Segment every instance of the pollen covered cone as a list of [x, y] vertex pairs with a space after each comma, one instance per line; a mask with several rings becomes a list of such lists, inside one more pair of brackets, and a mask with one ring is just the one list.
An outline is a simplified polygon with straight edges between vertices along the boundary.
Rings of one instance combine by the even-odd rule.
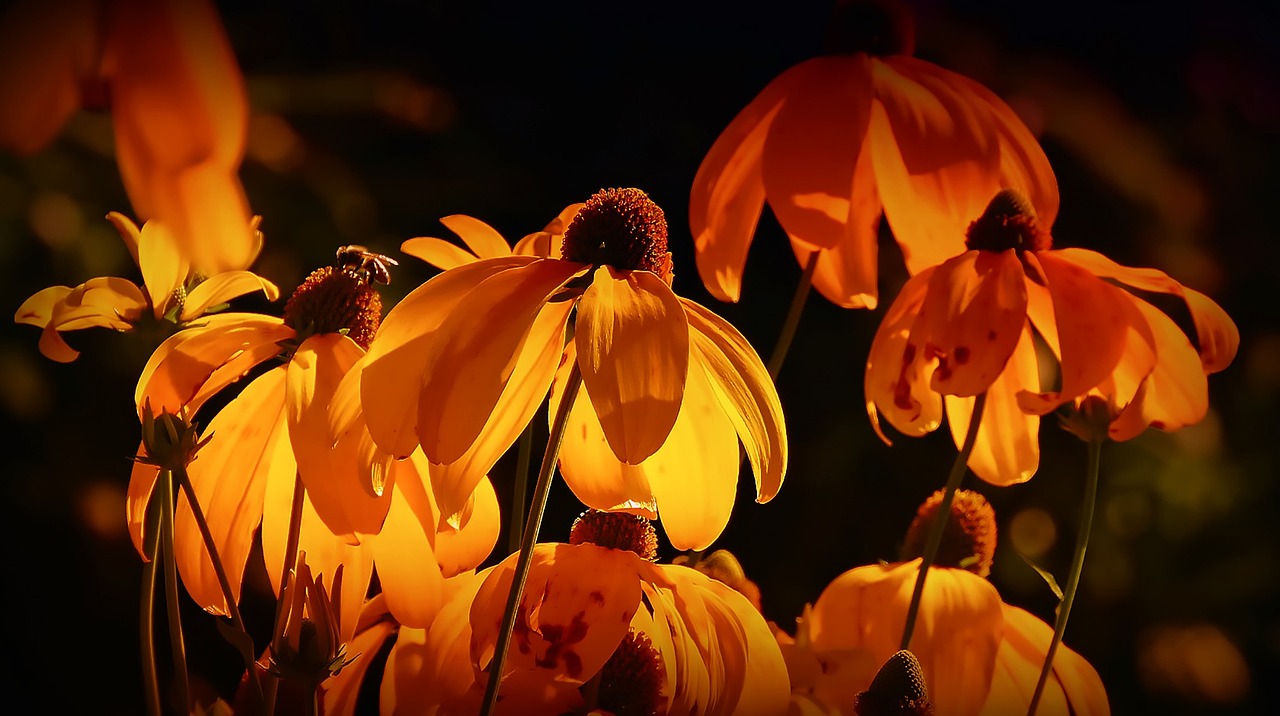
[[890, 657], [877, 673], [868, 689], [858, 694], [854, 704], [854, 713], [858, 716], [932, 716], [935, 712], [919, 662], [911, 651], [901, 650]]
[[[1217, 303], [1156, 270], [1124, 268], [1092, 250], [1052, 248], [1054, 240], [1029, 200], [1015, 190], [1000, 191], [966, 233], [968, 250], [910, 278], [882, 320], [869, 352], [864, 383], [868, 414], [879, 432], [881, 416], [904, 435], [920, 436], [935, 430], [942, 421], [944, 405], [955, 444], [962, 445], [977, 394], [988, 396], [968, 466], [985, 481], [1005, 486], [1031, 479], [1039, 465], [1039, 417], [1083, 396], [1097, 395], [1115, 410], [1109, 436], [1119, 441], [1133, 437], [1150, 425], [1168, 431], [1201, 421], [1208, 408], [1207, 376], [1228, 366], [1238, 349], [1240, 333]], [[1196, 346], [1168, 316], [1122, 287], [1174, 295], [1184, 300], [1196, 330]], [[1042, 386], [1037, 346], [1042, 344], [1056, 361], [1056, 379]]]
[[816, 250], [819, 254], [812, 283], [829, 301], [847, 308], [877, 307], [877, 233], [882, 212], [913, 274], [962, 252], [964, 228], [1000, 187], [1013, 186], [1032, 197], [1049, 225], [1059, 206], [1056, 180], [1039, 144], [1010, 107], [979, 83], [912, 56], [915, 24], [903, 2], [896, 0], [842, 0], [836, 3], [828, 32], [826, 54], [795, 65], [770, 82], [723, 130], [698, 169], [691, 192], [690, 219], [700, 276], [712, 294], [724, 301], [738, 301], [746, 256], [766, 200], [787, 235], [802, 266]]
[[[647, 553], [656, 542], [646, 520], [630, 514], [587, 512], [581, 522], [611, 523], [575, 527], [573, 540], [599, 537], [611, 547], [587, 542], [537, 545], [500, 685], [497, 714], [554, 714], [598, 708], [614, 713], [699, 714], [780, 714], [785, 708], [788, 692], [786, 671], [777, 646], [760, 614], [737, 592], [688, 568], [655, 564], [632, 549]], [[405, 661], [396, 662], [394, 703], [443, 714], [477, 713], [514, 569], [515, 555], [480, 574], [480, 587], [447, 603], [426, 635], [423, 653], [434, 656], [415, 663], [424, 671], [411, 674]]]
[[[481, 259], [455, 265], [411, 292], [389, 313], [372, 344], [360, 383], [360, 396], [372, 438], [388, 455], [404, 456], [419, 444], [431, 462], [436, 495], [446, 516], [461, 508], [477, 481], [513, 443], [551, 389], [553, 417], [566, 382], [576, 368], [583, 386], [572, 409], [560, 458], [566, 481], [586, 506], [601, 509], [620, 508], [659, 518], [679, 550], [708, 546], [723, 530], [733, 503], [738, 472], [738, 442], [743, 443], [756, 475], [758, 500], [772, 499], [785, 475], [787, 456], [785, 428], [776, 392], [758, 355], [737, 330], [703, 307], [672, 292], [665, 219], [660, 208], [637, 188], [601, 190], [573, 214], [563, 231], [561, 259], [501, 253], [496, 232], [475, 221], [450, 217], [447, 223]], [[444, 267], [468, 255], [425, 237], [412, 240], [415, 254]], [[555, 222], [544, 233], [547, 247], [556, 243]], [[544, 237], [539, 236], [524, 246], [534, 252]]]
[[[305, 487], [300, 544], [315, 571], [331, 575], [340, 563], [344, 568], [342, 605], [350, 612], [341, 623], [353, 626], [376, 564], [389, 604], [402, 622], [421, 626], [442, 595], [442, 578], [476, 566], [490, 552], [499, 531], [496, 497], [484, 476], [470, 503], [467, 521], [441, 533], [441, 517], [429, 487], [428, 464], [420, 454], [399, 463], [379, 459], [367, 435], [356, 429], [337, 437], [329, 430], [328, 409], [345, 374], [358, 362], [376, 326], [380, 303], [365, 279], [330, 267], [319, 269], [292, 295], [282, 319], [250, 314], [222, 314], [175, 334], [158, 348], [144, 370], [136, 392], [140, 406], [149, 403], [154, 411], [197, 413], [206, 401], [259, 364], [280, 357], [284, 361], [257, 375], [210, 420], [203, 433], [213, 437], [187, 471], [208, 523], [234, 594], [238, 595], [248, 556], [260, 527], [264, 559], [275, 590], [284, 565], [293, 563], [284, 548], [297, 477]], [[193, 599], [211, 613], [226, 614], [227, 606], [186, 496], [178, 505], [176, 538], [179, 570]], [[143, 518], [156, 473], [139, 465], [131, 480], [127, 510], [133, 540], [141, 553]], [[453, 550], [436, 553], [443, 539]]]
[[249, 113], [244, 83], [215, 6], [206, 0], [24, 0], [9, 7], [0, 18], [0, 91], [20, 102], [9, 102], [0, 114], [0, 148], [28, 155], [49, 144], [76, 109], [111, 109], [116, 155], [126, 190], [137, 214], [145, 220], [157, 219], [172, 228], [197, 270], [206, 275], [249, 267], [261, 248], [260, 236], [251, 229], [247, 199], [237, 175], [245, 146]]

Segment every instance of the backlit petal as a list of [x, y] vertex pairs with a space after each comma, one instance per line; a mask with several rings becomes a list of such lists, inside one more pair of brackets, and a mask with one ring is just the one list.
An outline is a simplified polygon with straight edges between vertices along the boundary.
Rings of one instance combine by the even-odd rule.
[[[827, 250], [845, 240], [846, 224], [851, 216], [850, 198], [855, 189], [855, 170], [860, 158], [869, 170], [871, 157], [862, 151], [871, 109], [871, 61], [865, 53], [814, 58], [796, 66], [787, 72], [787, 96], [772, 121], [763, 147], [761, 170], [768, 203], [788, 235]], [[871, 179], [869, 171], [864, 171], [858, 179]]]
[[403, 242], [400, 248], [402, 252], [420, 259], [429, 264], [443, 270], [447, 270], [460, 266], [475, 262], [477, 257], [455, 244], [440, 238], [430, 237], [416, 237]]
[[738, 434], [755, 475], [757, 502], [764, 503], [776, 496], [786, 474], [789, 452], [785, 420], [774, 384], [757, 352], [739, 331], [721, 317], [695, 302], [681, 299], [689, 320], [692, 353], [691, 361], [704, 369], [721, 407]]
[[697, 270], [708, 291], [719, 300], [735, 302], [740, 298], [743, 267], [763, 208], [765, 193], [761, 171], [761, 157], [771, 123], [791, 90], [792, 78], [797, 73], [794, 67], [771, 81], [750, 103], [746, 105], [721, 133], [700, 165], [694, 179], [689, 208], [690, 226], [695, 243]]
[[[146, 561], [143, 549], [145, 516], [152, 493], [157, 481], [159, 470], [156, 466], [141, 462], [135, 462], [133, 466], [127, 492], [126, 515], [130, 536], [136, 550]], [[146, 455], [144, 446], [140, 444], [136, 455]]]
[[470, 250], [480, 259], [493, 258], [512, 255], [512, 251], [508, 243], [496, 230], [486, 223], [470, 216], [458, 214], [441, 218], [440, 222], [460, 237]]
[[[563, 343], [562, 327], [541, 325], [536, 320], [550, 298], [583, 268], [578, 264], [556, 260], [536, 260], [529, 264], [493, 274], [455, 304], [452, 311], [438, 326], [427, 363], [418, 404], [417, 433], [428, 459], [444, 465], [458, 461], [477, 440], [510, 380], [523, 351], [542, 351], [548, 342]], [[366, 367], [364, 381], [369, 381], [372, 362]], [[491, 261], [517, 261], [517, 257]], [[441, 500], [442, 511], [451, 509]], [[536, 326], [544, 330], [534, 334], [532, 329]], [[546, 385], [532, 388], [546, 390]]]
[[584, 203], [574, 203], [565, 207], [558, 216], [546, 225], [542, 231], [529, 234], [518, 241], [513, 249], [513, 253], [540, 257], [561, 258], [564, 232], [578, 213], [585, 205]]
[[[1008, 605], [1002, 605], [1004, 632], [988, 697], [981, 712], [984, 716], [999, 716], [1012, 713], [1025, 713], [1029, 706], [1053, 632], [1049, 624], [1022, 609]], [[1110, 709], [1105, 689], [1095, 669], [1083, 657], [1062, 643], [1056, 652], [1053, 666], [1037, 712], [1051, 714], [1072, 714], [1076, 716], [1110, 716]]]
[[469, 647], [472, 632], [468, 615], [477, 591], [492, 572], [492, 568], [477, 574], [463, 574], [448, 581], [446, 587], [449, 597], [429, 630], [402, 629], [397, 643], [389, 654], [379, 700], [390, 713], [430, 713], [427, 709], [431, 705], [450, 702], [462, 696], [475, 684], [477, 675], [470, 658]]
[[419, 391], [435, 331], [464, 296], [485, 279], [503, 270], [528, 264], [533, 260], [520, 256], [470, 264], [442, 273], [412, 291], [397, 303], [383, 320], [369, 348], [360, 384], [360, 394], [370, 435], [380, 448], [398, 458], [405, 458], [419, 445], [415, 431]]
[[922, 345], [911, 341], [911, 330], [926, 296], [935, 268], [931, 267], [906, 281], [883, 319], [871, 345], [864, 376], [864, 391], [868, 415], [877, 433], [886, 443], [890, 442], [880, 428], [879, 415], [883, 415], [894, 428], [903, 434], [917, 437], [933, 431], [941, 423], [943, 403], [941, 397], [927, 386], [929, 375], [933, 368], [933, 360], [925, 356]]
[[436, 536], [436, 556], [444, 576], [450, 577], [475, 568], [485, 561], [494, 550], [501, 527], [501, 512], [492, 482], [486, 477], [478, 483], [472, 494], [472, 505], [469, 518], [458, 528], [449, 527], [440, 529]]
[[595, 271], [592, 283], [579, 302], [575, 339], [583, 381], [590, 390], [592, 404], [611, 447], [620, 460], [635, 465], [654, 453], [664, 442], [676, 419], [682, 399], [689, 360], [689, 325], [679, 299], [661, 279], [646, 271], [617, 272], [607, 265]]
[[777, 643], [761, 615], [746, 597], [724, 584], [709, 578], [703, 587], [716, 597], [707, 603], [717, 605], [718, 634], [737, 636], [741, 641], [742, 653], [740, 667], [742, 671], [740, 691], [732, 710], [733, 714], [769, 716], [783, 712], [789, 699], [789, 684], [787, 670]]
[[203, 315], [206, 310], [235, 298], [260, 290], [268, 301], [276, 301], [279, 297], [279, 290], [274, 284], [251, 272], [245, 271], [229, 271], [214, 275], [199, 284], [189, 292], [184, 302], [182, 311], [179, 315], [179, 322], [186, 322]]
[[1144, 315], [1152, 331], [1156, 344], [1157, 363], [1139, 387], [1132, 401], [1125, 405], [1110, 427], [1109, 436], [1116, 441], [1127, 440], [1141, 433], [1149, 426], [1162, 430], [1170, 431], [1200, 422], [1208, 411], [1208, 385], [1199, 356], [1182, 330], [1168, 316], [1144, 301], [1135, 298], [1134, 303]]
[[174, 292], [185, 283], [189, 267], [170, 228], [155, 219], [144, 224], [139, 236], [138, 259], [144, 282], [156, 319], [163, 317], [173, 300]]
[[38, 344], [39, 351], [46, 357], [57, 362], [68, 363], [75, 360], [81, 353], [68, 345], [54, 326], [48, 325], [42, 332]]
[[[1024, 482], [1035, 474], [1039, 460], [1038, 432], [1040, 416], [1025, 413], [1019, 408], [1016, 396], [1023, 390], [1039, 390], [1039, 370], [1030, 327], [1024, 326], [1021, 338], [1003, 371], [986, 391], [987, 398], [972, 453], [967, 464], [973, 472], [988, 483], [1003, 486]], [[953, 439], [958, 448], [962, 446], [969, 426], [975, 398], [946, 396], [945, 401], [948, 421]]]
[[74, 289], [60, 302], [54, 305], [49, 325], [61, 330], [74, 330], [91, 327], [103, 327], [127, 331], [142, 315], [147, 307], [147, 299], [136, 285], [124, 279], [113, 277], [99, 277], [90, 279]]
[[61, 286], [52, 286], [41, 290], [31, 296], [23, 302], [15, 313], [13, 320], [17, 323], [43, 327], [47, 325], [51, 319], [56, 305], [67, 297], [72, 291], [71, 287]]
[[396, 489], [388, 497], [391, 504], [382, 531], [370, 540], [378, 576], [390, 611], [402, 625], [427, 629], [444, 602], [444, 579], [434, 553], [435, 532], [439, 517], [420, 480], [402, 473], [408, 460], [395, 465], [392, 469], [397, 472]]
[[[379, 653], [387, 639], [396, 632], [396, 623], [384, 615], [358, 631], [347, 645], [347, 655], [362, 655], [336, 675], [326, 680], [323, 692], [323, 703], [322, 712], [328, 716], [355, 716], [361, 688], [374, 660], [371, 655]], [[371, 611], [371, 606], [381, 606], [384, 600], [376, 598], [366, 603], [361, 614], [362, 622]]]

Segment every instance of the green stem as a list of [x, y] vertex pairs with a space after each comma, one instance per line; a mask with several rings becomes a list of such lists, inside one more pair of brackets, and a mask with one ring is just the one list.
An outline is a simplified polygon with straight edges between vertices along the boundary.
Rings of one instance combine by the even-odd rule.
[[928, 573], [934, 562], [943, 537], [951, 506], [956, 492], [966, 471], [967, 462], [973, 450], [986, 402], [986, 392], [976, 396], [963, 445], [954, 462], [944, 488], [944, 493], [930, 528], [920, 566], [914, 586], [899, 649], [908, 650], [911, 640]]
[[161, 716], [162, 711], [157, 670], [154, 637], [154, 618], [158, 555], [162, 501], [153, 493], [147, 508], [144, 526], [143, 565], [140, 614], [140, 634], [145, 703], [147, 716]]
[[1075, 550], [1066, 586], [1056, 618], [1053, 636], [1048, 648], [1038, 681], [1028, 709], [1028, 716], [1034, 716], [1051, 672], [1056, 651], [1063, 639], [1068, 619], [1080, 582], [1094, 515], [1098, 484], [1102, 439], [1096, 438], [1088, 441], [1088, 465], [1084, 497]]
[[527, 498], [528, 478], [532, 452], [532, 420], [521, 434], [518, 445], [517, 465], [513, 485], [513, 491], [509, 540], [509, 552], [518, 551], [523, 533]]
[[[299, 544], [305, 489], [299, 473], [295, 472], [295, 478], [284, 557], [279, 585], [282, 595], [285, 586], [288, 582], [289, 573], [295, 563]], [[270, 714], [274, 713], [274, 707], [278, 686], [278, 679], [268, 679], [264, 687], [264, 697], [265, 713]], [[280, 633], [284, 625], [285, 606], [282, 599], [278, 597], [273, 624], [273, 636]]]
[[191, 706], [184, 641], [181, 622], [176, 555], [174, 544], [174, 524], [175, 502], [173, 476], [170, 470], [162, 469], [159, 476], [162, 504], [160, 537], [165, 576], [166, 606], [178, 697], [182, 713], [187, 713]]
[[[186, 496], [193, 515], [201, 534], [215, 571], [223, 597], [228, 606], [228, 614], [234, 628], [243, 633], [252, 650], [252, 639], [243, 620], [223, 564], [219, 556], [216, 544], [185, 468], [181, 468], [174, 473], [181, 488]], [[253, 657], [252, 651], [244, 655], [249, 678], [261, 705], [263, 692]]]
[[581, 371], [575, 362], [567, 381], [553, 422], [538, 477], [524, 532], [500, 631], [492, 660], [488, 667], [489, 673], [481, 715], [489, 716], [495, 708], [504, 664], [513, 631], [517, 613], [531, 564], [533, 551], [536, 543], [568, 417], [581, 384]]
[[787, 315], [766, 368], [771, 378], [776, 380], [794, 338], [803, 309], [812, 285], [812, 281], [818, 261], [820, 250], [814, 250], [809, 256], [800, 280], [797, 286]]

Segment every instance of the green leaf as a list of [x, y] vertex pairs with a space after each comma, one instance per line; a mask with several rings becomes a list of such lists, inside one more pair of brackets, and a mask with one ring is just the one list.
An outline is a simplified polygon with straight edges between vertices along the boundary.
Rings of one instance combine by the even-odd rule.
[[1063, 592], [1052, 574], [1032, 561], [1031, 558], [1019, 551], [1014, 551], [1043, 579], [1060, 602], [1063, 597]]

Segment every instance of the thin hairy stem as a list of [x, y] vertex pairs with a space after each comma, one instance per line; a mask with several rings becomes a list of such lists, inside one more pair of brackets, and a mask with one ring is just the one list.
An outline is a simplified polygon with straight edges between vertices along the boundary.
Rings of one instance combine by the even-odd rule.
[[144, 560], [142, 578], [140, 614], [140, 635], [145, 702], [148, 716], [161, 716], [162, 712], [155, 649], [154, 620], [157, 573], [158, 551], [160, 539], [162, 501], [153, 494], [148, 504], [144, 525]]
[[819, 256], [821, 250], [814, 250], [809, 256], [800, 280], [795, 290], [789, 310], [766, 367], [771, 378], [776, 380], [793, 341], [804, 306], [810, 291]]
[[174, 528], [175, 501], [173, 477], [169, 469], [161, 469], [158, 482], [161, 491], [162, 509], [160, 518], [161, 548], [158, 556], [163, 559], [168, 623], [178, 700], [184, 714], [190, 709], [191, 703], [185, 649], [181, 621], [176, 554], [174, 544]]
[[532, 421], [525, 428], [519, 439], [516, 471], [514, 477], [509, 536], [509, 552], [515, 552], [519, 548], [524, 529], [529, 475], [532, 453]]

